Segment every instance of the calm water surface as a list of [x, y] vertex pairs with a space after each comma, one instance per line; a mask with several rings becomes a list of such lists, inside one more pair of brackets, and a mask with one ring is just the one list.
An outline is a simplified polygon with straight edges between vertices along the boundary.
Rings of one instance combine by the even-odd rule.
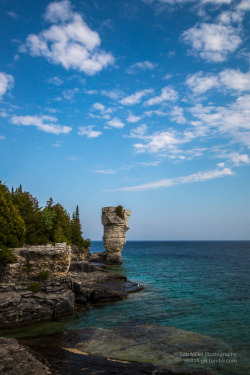
[[[161, 241], [157, 242], [129, 241], [123, 251], [123, 266], [111, 267], [111, 271], [124, 273], [130, 280], [143, 284], [146, 288], [142, 292], [132, 295], [126, 300], [112, 304], [96, 306], [87, 311], [73, 318], [69, 318], [53, 323], [46, 323], [9, 333], [13, 336], [19, 336], [52, 332], [56, 330], [89, 327], [97, 327], [108, 328], [128, 321], [141, 322], [152, 322], [167, 325], [208, 335], [223, 340], [237, 355], [237, 365], [225, 367], [222, 373], [247, 375], [249, 360], [249, 344], [250, 330], [249, 326], [250, 306], [250, 279], [249, 275], [250, 263], [250, 241], [234, 242], [211, 241], [207, 242], [173, 242]], [[92, 242], [91, 251], [103, 251], [102, 242]]]

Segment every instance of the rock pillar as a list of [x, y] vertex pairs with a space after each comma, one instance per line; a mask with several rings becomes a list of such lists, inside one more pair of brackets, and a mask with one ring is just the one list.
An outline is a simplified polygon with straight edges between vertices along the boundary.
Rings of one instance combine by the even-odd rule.
[[120, 210], [116, 207], [106, 207], [102, 208], [102, 223], [104, 227], [103, 241], [106, 252], [106, 264], [122, 264], [122, 259], [121, 254], [123, 247], [126, 242], [126, 232], [129, 228], [128, 223], [129, 216], [131, 215], [131, 211], [127, 209], [124, 209], [119, 205]]

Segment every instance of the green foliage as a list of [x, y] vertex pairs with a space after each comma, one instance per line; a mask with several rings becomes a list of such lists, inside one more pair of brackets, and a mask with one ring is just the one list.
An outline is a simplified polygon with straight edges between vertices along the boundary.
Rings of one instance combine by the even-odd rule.
[[121, 218], [122, 219], [124, 219], [124, 210], [123, 206], [119, 205], [116, 207], [116, 211], [115, 211], [117, 216]]
[[17, 258], [13, 251], [13, 249], [5, 248], [0, 250], [0, 265], [6, 266], [5, 265], [9, 264], [7, 263], [12, 263], [16, 262]]
[[45, 281], [49, 279], [50, 275], [51, 274], [47, 271], [41, 271], [38, 275], [40, 279], [40, 280]]
[[28, 192], [22, 190], [21, 184], [15, 191], [12, 191], [12, 200], [14, 204], [18, 209], [21, 216], [24, 221], [26, 230], [25, 234], [25, 238], [24, 242], [31, 245], [36, 245], [44, 242], [44, 229], [42, 223], [42, 213], [39, 207], [38, 200], [34, 197]]
[[40, 289], [40, 284], [38, 282], [34, 282], [30, 284], [27, 288], [29, 291], [34, 292], [38, 292]]
[[74, 244], [81, 248], [90, 247], [90, 240], [85, 240], [82, 236], [82, 230], [79, 215], [79, 208], [78, 205], [71, 219], [69, 214], [61, 204], [54, 204], [53, 199], [49, 199], [45, 208], [43, 210], [39, 205], [38, 200], [29, 193], [23, 190], [21, 184], [15, 191], [12, 187], [11, 193], [7, 187], [0, 182], [0, 248], [20, 247], [24, 243], [31, 245], [36, 245], [44, 243], [48, 243], [65, 242], [69, 244]]
[[5, 248], [5, 247], [9, 248], [18, 247], [22, 245], [24, 240], [25, 230], [25, 225], [23, 219], [22, 219], [18, 209], [13, 203], [11, 194], [7, 186], [3, 185], [0, 180], [0, 248]]
[[91, 240], [89, 239], [82, 239], [82, 241], [81, 246], [85, 249], [89, 248], [91, 245]]
[[25, 266], [27, 267], [23, 267], [22, 271], [23, 269], [23, 271], [28, 273], [32, 272], [32, 266], [30, 265]]

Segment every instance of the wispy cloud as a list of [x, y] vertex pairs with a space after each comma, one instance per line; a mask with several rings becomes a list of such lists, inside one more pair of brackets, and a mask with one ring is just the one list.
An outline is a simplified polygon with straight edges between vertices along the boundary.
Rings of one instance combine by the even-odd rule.
[[145, 61], [143, 62], [138, 62], [132, 65], [127, 69], [127, 73], [130, 74], [135, 74], [141, 71], [152, 70], [156, 68], [157, 66], [157, 64], [149, 61]]
[[2, 98], [6, 93], [8, 91], [13, 88], [14, 84], [14, 79], [12, 75], [7, 74], [3, 72], [0, 72], [0, 101]]
[[62, 94], [65, 99], [68, 100], [72, 101], [73, 100], [75, 95], [79, 92], [79, 89], [78, 88], [75, 88], [71, 89], [67, 89], [62, 91]]
[[219, 87], [219, 81], [217, 76], [211, 75], [204, 75], [203, 72], [199, 72], [189, 76], [186, 81], [186, 83], [194, 93], [195, 94], [202, 94], [211, 89], [213, 89]]
[[97, 102], [92, 105], [92, 108], [100, 113], [98, 114], [100, 115], [89, 115], [92, 117], [102, 118], [109, 121], [111, 113], [114, 111], [114, 108], [107, 108], [101, 103]]
[[6, 139], [5, 136], [0, 135], [0, 140], [5, 140]]
[[81, 136], [86, 135], [88, 139], [89, 138], [95, 138], [99, 137], [102, 133], [102, 132], [94, 130], [92, 129], [96, 126], [92, 125], [88, 125], [90, 126], [78, 127], [78, 131], [79, 130], [77, 134]]
[[43, 115], [45, 116], [12, 116], [10, 120], [10, 122], [16, 125], [30, 126], [34, 126], [38, 128], [38, 129], [47, 133], [50, 133], [58, 135], [59, 134], [65, 134], [69, 133], [72, 129], [71, 127], [67, 126], [63, 126], [56, 124], [55, 124], [58, 120], [54, 117]]
[[116, 189], [114, 190], [121, 191], [139, 191], [156, 189], [163, 188], [189, 183], [200, 182], [232, 175], [235, 173], [229, 168], [225, 168], [223, 169], [218, 169], [206, 171], [200, 171], [196, 173], [187, 176], [174, 178], [170, 179], [164, 179], [148, 183], [135, 186], [128, 186]]
[[155, 104], [160, 104], [166, 101], [176, 101], [178, 98], [178, 93], [173, 89], [167, 86], [163, 88], [162, 87], [161, 94], [162, 95], [156, 96], [148, 100], [144, 103], [146, 106], [157, 105]]
[[137, 104], [141, 102], [142, 98], [150, 94], [153, 94], [154, 90], [152, 89], [144, 89], [146, 90], [142, 90], [135, 93], [122, 99], [120, 102], [123, 106], [124, 105], [128, 106]]
[[215, 62], [224, 62], [229, 54], [237, 50], [240, 45], [242, 41], [238, 34], [238, 30], [231, 26], [227, 26], [216, 24], [201, 23], [201, 24], [193, 27], [184, 32], [182, 35], [183, 40], [192, 46], [193, 51], [197, 51], [202, 58], [208, 61]]
[[64, 83], [62, 79], [56, 76], [52, 77], [46, 80], [47, 83], [52, 84], [56, 86], [60, 86], [64, 84], [62, 83]]
[[117, 172], [116, 171], [112, 169], [99, 169], [95, 170], [92, 170], [93, 173], [105, 174], [105, 175], [109, 174], [113, 174]]
[[79, 13], [72, 11], [71, 3], [67, 0], [50, 3], [47, 7], [45, 15], [45, 20], [53, 24], [50, 28], [42, 31], [37, 35], [33, 34], [28, 35], [25, 44], [20, 47], [20, 52], [29, 52], [33, 57], [43, 56], [50, 62], [54, 64], [61, 64], [66, 70], [73, 69], [85, 72], [88, 75], [93, 75], [105, 68], [109, 65], [114, 63], [114, 58], [110, 53], [100, 50], [101, 39], [98, 33], [90, 29], [84, 21]]

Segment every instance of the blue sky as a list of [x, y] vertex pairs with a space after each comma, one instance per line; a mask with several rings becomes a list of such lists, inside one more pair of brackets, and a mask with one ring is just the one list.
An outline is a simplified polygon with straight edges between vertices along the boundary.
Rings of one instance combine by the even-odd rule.
[[250, 138], [250, 79], [249, 62], [250, 0], [123, 0], [64, 1], [0, 0], [1, 7], [0, 82], [0, 168], [2, 181], [8, 185], [16, 187], [20, 184], [38, 198], [43, 207], [51, 196], [71, 213], [79, 203], [84, 235], [94, 240], [102, 238], [101, 207], [120, 204], [132, 210], [130, 221], [131, 228], [127, 235], [128, 240], [177, 240], [250, 239], [250, 198], [249, 158]]

